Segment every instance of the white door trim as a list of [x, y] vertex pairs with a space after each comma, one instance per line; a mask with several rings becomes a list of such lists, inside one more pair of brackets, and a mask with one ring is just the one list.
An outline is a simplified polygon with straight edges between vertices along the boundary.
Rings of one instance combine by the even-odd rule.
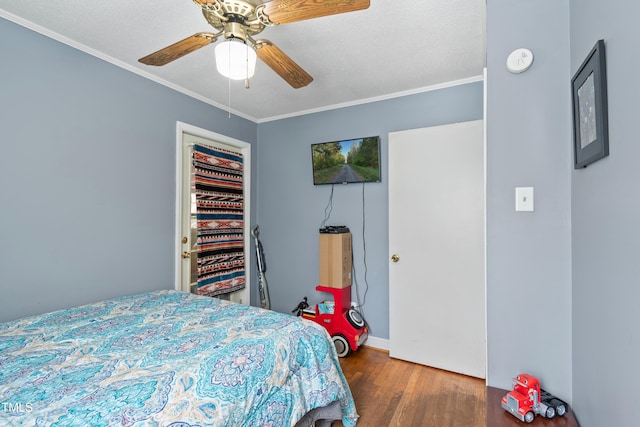
[[484, 259], [484, 296], [485, 324], [484, 328], [485, 336], [485, 385], [489, 385], [489, 368], [488, 345], [488, 286], [488, 277], [487, 273], [488, 269], [487, 258], [488, 249], [487, 244], [488, 235], [487, 222], [487, 156], [488, 138], [487, 129], [488, 125], [487, 118], [487, 99], [488, 91], [487, 80], [488, 76], [487, 67], [483, 67], [483, 166], [484, 170], [483, 185], [485, 195], [484, 200], [484, 232], [485, 236]]
[[251, 284], [250, 275], [250, 266], [253, 259], [250, 249], [251, 239], [250, 231], [251, 169], [251, 145], [246, 142], [185, 123], [177, 121], [176, 130], [176, 173], [175, 202], [175, 223], [174, 242], [175, 246], [174, 287], [177, 291], [181, 289], [181, 275], [182, 255], [181, 230], [182, 220], [181, 197], [183, 182], [183, 165], [182, 161], [183, 137], [185, 133], [212, 140], [231, 146], [242, 152], [244, 165], [244, 250], [245, 254], [246, 284], [245, 288], [239, 292], [243, 294], [241, 300], [243, 304], [249, 305]]

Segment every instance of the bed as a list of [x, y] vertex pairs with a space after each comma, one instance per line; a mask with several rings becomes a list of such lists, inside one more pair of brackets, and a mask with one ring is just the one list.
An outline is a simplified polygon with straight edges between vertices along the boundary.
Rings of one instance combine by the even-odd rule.
[[151, 426], [189, 427], [220, 426], [294, 426], [329, 425], [339, 418], [346, 427], [355, 426], [358, 417], [350, 390], [341, 370], [335, 350], [326, 331], [320, 326], [297, 317], [207, 297], [166, 290], [119, 298], [0, 324], [0, 425], [41, 426]]

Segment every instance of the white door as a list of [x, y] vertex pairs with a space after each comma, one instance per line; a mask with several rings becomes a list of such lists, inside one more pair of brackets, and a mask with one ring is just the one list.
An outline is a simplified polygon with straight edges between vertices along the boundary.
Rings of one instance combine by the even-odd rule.
[[482, 120], [389, 133], [389, 243], [390, 356], [434, 367], [477, 377], [484, 378], [486, 369], [485, 310], [484, 156], [483, 122]]
[[250, 303], [250, 248], [250, 226], [249, 222], [250, 214], [250, 144], [183, 123], [178, 122], [177, 130], [176, 169], [176, 280], [176, 289], [194, 293], [197, 280], [197, 265], [196, 242], [197, 223], [195, 217], [195, 196], [191, 170], [193, 148], [195, 144], [220, 148], [242, 154], [244, 166], [244, 244], [245, 276], [246, 284], [244, 288], [229, 295], [229, 299], [235, 302], [246, 304]]

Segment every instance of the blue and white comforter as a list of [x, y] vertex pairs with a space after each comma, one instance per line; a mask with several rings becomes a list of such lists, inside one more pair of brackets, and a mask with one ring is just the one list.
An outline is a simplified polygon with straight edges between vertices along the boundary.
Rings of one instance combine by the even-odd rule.
[[346, 427], [355, 426], [357, 416], [352, 397], [327, 333], [322, 327], [297, 317], [176, 291], [159, 291], [145, 294], [121, 298], [0, 324], [0, 425], [53, 426], [170, 426], [174, 427], [217, 426], [293, 426], [306, 412], [339, 400], [343, 411], [343, 423]]

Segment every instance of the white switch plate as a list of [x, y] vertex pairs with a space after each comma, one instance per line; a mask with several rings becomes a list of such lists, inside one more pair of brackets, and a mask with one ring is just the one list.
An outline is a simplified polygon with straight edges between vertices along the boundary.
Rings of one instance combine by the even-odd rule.
[[516, 197], [515, 210], [518, 211], [534, 211], [534, 187], [517, 187], [515, 190], [515, 199]]

